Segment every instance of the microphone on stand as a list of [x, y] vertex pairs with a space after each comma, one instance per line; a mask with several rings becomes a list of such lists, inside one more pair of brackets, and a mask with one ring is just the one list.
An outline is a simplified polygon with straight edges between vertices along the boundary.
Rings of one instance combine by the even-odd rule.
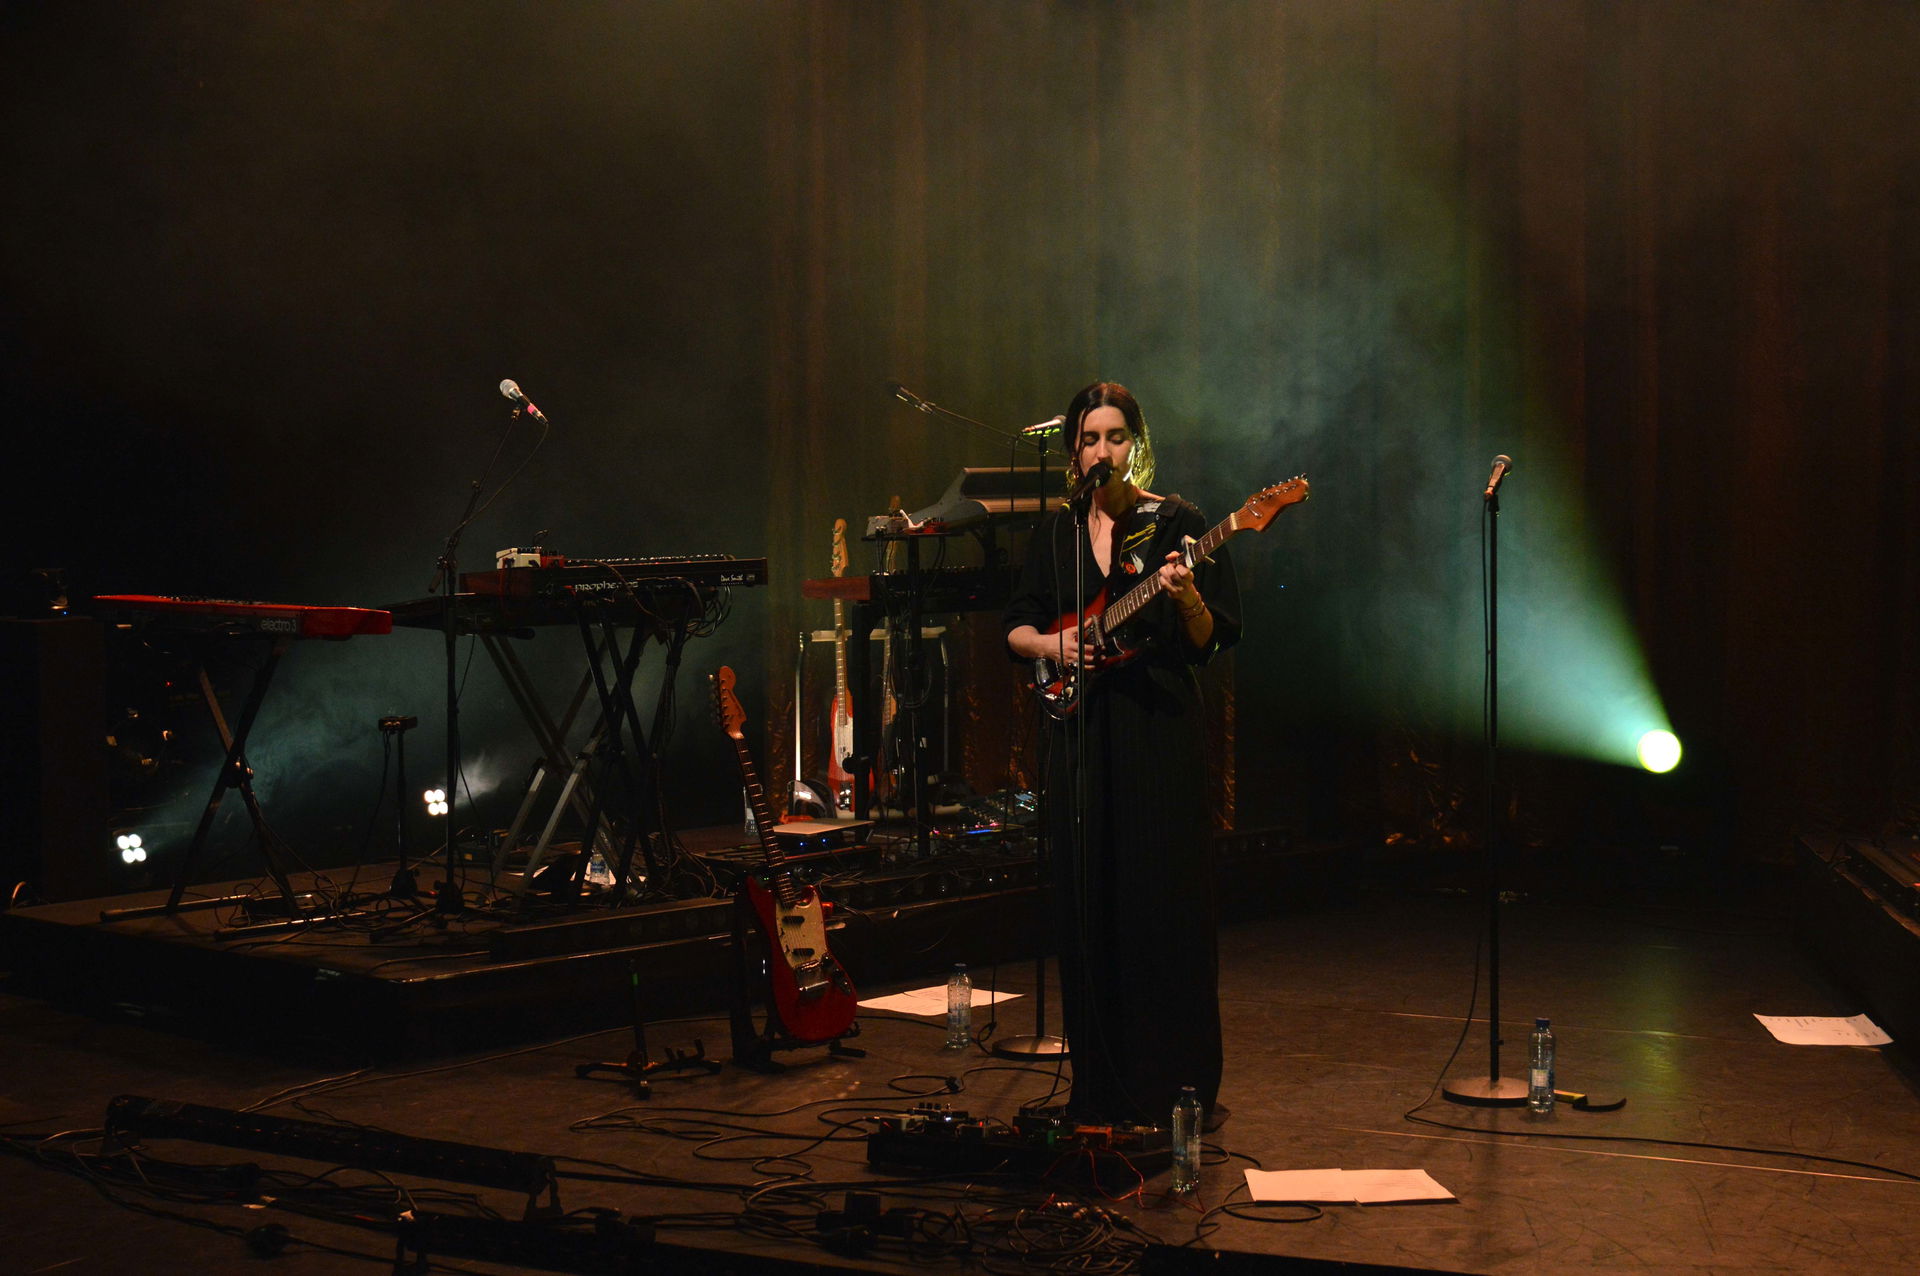
[[1498, 488], [1513, 468], [1513, 463], [1510, 457], [1503, 454], [1494, 457], [1490, 479], [1482, 499], [1490, 501], [1495, 497]]
[[894, 381], [887, 381], [883, 383], [893, 397], [922, 412], [932, 412], [932, 406], [901, 383]]
[[1061, 426], [1065, 419], [1063, 414], [1058, 414], [1046, 420], [1024, 428], [1019, 432], [1023, 436], [1034, 436], [1048, 434]]
[[501, 381], [498, 387], [503, 396], [537, 420], [544, 426], [550, 426], [550, 422], [538, 408], [528, 399], [514, 380], [509, 378]]
[[1112, 473], [1112, 466], [1110, 462], [1103, 460], [1096, 462], [1077, 483], [1070, 496], [1069, 502], [1075, 509], [1084, 509], [1091, 500], [1093, 492], [1105, 483]]

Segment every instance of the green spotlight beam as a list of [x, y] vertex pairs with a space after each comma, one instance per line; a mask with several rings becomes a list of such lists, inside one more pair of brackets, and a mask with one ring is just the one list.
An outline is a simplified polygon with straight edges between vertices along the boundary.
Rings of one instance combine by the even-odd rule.
[[1579, 498], [1552, 463], [1533, 467], [1534, 482], [1523, 496], [1518, 486], [1507, 487], [1507, 580], [1503, 582], [1502, 665], [1503, 736], [1517, 746], [1630, 766], [1641, 766], [1641, 743], [1650, 731], [1671, 734], [1668, 718], [1626, 608], [1624, 595], [1591, 539], [1581, 533]]

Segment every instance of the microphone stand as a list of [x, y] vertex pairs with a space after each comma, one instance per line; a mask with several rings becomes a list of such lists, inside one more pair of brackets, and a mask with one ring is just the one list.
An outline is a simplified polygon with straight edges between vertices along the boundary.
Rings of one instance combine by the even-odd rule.
[[1487, 707], [1485, 729], [1486, 813], [1485, 817], [1486, 867], [1486, 902], [1488, 933], [1489, 1048], [1487, 1077], [1446, 1083], [1442, 1091], [1447, 1100], [1467, 1106], [1508, 1107], [1525, 1104], [1529, 1086], [1524, 1079], [1504, 1077], [1500, 1073], [1499, 932], [1499, 858], [1500, 812], [1497, 800], [1498, 726], [1498, 526], [1499, 504], [1497, 477], [1484, 498], [1484, 520], [1487, 531]]
[[[1047, 1030], [1046, 955], [1044, 943], [1036, 946], [1034, 983], [1035, 1027], [1032, 1034], [1010, 1036], [995, 1042], [991, 1052], [997, 1057], [1022, 1060], [1049, 1059], [1064, 1061], [1071, 1057], [1070, 1044], [1064, 1037], [1051, 1034]], [[1051, 903], [1055, 858], [1048, 834], [1047, 821], [1043, 816], [1036, 836], [1038, 880], [1043, 920]], [[1035, 447], [1038, 460], [1039, 504], [1043, 509], [1046, 501], [1046, 458], [1050, 451], [1043, 435], [1029, 436]], [[1083, 585], [1084, 562], [1075, 543], [1076, 591]], [[1075, 837], [1079, 836], [1082, 808], [1076, 799]], [[1084, 515], [1078, 513], [1075, 518], [1076, 536], [1084, 527]], [[1084, 624], [1084, 608], [1080, 620]]]
[[[1048, 1033], [1046, 1019], [1046, 952], [1043, 944], [1037, 946], [1034, 977], [1036, 1018], [1034, 1033], [998, 1039], [990, 1049], [994, 1056], [1012, 1059], [1068, 1059], [1070, 1050], [1065, 1039]], [[1037, 506], [1044, 512], [1047, 496], [1047, 457], [1056, 454], [1045, 442], [1051, 430], [1033, 434], [1006, 431], [924, 400], [899, 383], [887, 383], [894, 396], [919, 411], [956, 421], [995, 436], [1015, 449], [1031, 444], [1035, 452], [1038, 468]], [[1043, 819], [1036, 839], [1039, 886], [1043, 920], [1051, 889], [1051, 852]]]
[[[459, 696], [457, 658], [458, 617], [460, 602], [457, 556], [460, 541], [466, 529], [499, 498], [525, 465], [525, 459], [482, 504], [480, 498], [485, 484], [520, 419], [522, 410], [517, 406], [479, 478], [472, 481], [464, 513], [450, 531], [436, 563], [436, 574], [427, 591], [432, 594], [445, 585], [443, 616], [447, 766], [444, 857], [447, 879], [435, 885], [435, 912], [456, 915], [465, 910], [464, 877], [458, 862], [456, 813], [461, 782], [461, 747], [459, 729]], [[541, 436], [528, 455], [528, 460], [546, 439], [547, 429], [543, 419]]]

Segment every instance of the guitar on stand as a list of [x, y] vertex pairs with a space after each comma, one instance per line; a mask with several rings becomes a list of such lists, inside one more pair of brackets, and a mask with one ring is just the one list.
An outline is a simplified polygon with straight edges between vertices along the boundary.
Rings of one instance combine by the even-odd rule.
[[830, 785], [817, 779], [804, 779], [802, 742], [804, 737], [802, 709], [803, 693], [803, 672], [807, 655], [808, 633], [803, 630], [799, 632], [793, 688], [793, 769], [782, 823], [789, 823], [830, 818], [835, 807]]
[[[905, 787], [895, 726], [898, 712], [898, 702], [894, 694], [896, 670], [895, 659], [894, 626], [889, 616], [883, 625], [877, 758], [872, 777], [872, 794], [883, 810], [889, 803], [904, 809], [907, 804], [901, 797]], [[895, 567], [897, 545], [888, 545], [886, 567], [890, 570]], [[901, 498], [897, 495], [890, 501], [889, 510], [901, 509]]]
[[[795, 883], [774, 830], [774, 824], [744, 733], [746, 714], [734, 692], [736, 677], [730, 667], [722, 666], [712, 677], [715, 713], [721, 728], [733, 742], [744, 786], [755, 815], [765, 872], [745, 876], [737, 902], [735, 940], [741, 983], [732, 1021], [734, 1058], [745, 1066], [766, 1072], [777, 1067], [770, 1056], [776, 1050], [827, 1044], [834, 1054], [860, 1053], [840, 1044], [840, 1038], [854, 1034], [858, 997], [849, 977], [829, 949], [825, 906], [814, 887]], [[749, 912], [766, 946], [765, 967], [771, 1010], [765, 1030], [753, 1030], [746, 927]]]
[[[855, 753], [853, 714], [847, 675], [847, 632], [844, 601], [836, 597], [834, 604], [835, 691], [831, 709], [832, 740], [827, 777], [835, 807], [842, 812], [853, 812], [853, 776], [847, 768]], [[834, 578], [844, 578], [848, 563], [845, 519], [836, 519], [833, 526], [831, 571]]]

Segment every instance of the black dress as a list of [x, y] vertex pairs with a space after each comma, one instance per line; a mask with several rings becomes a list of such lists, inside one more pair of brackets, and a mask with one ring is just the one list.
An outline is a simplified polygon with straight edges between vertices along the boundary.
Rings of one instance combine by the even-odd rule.
[[[1222, 1068], [1217, 986], [1216, 934], [1204, 716], [1194, 668], [1239, 638], [1240, 606], [1236, 577], [1223, 549], [1196, 569], [1196, 584], [1215, 620], [1212, 642], [1202, 651], [1188, 645], [1172, 599], [1162, 594], [1121, 630], [1129, 646], [1145, 644], [1132, 662], [1099, 671], [1085, 687], [1077, 712], [1065, 723], [1050, 722], [1043, 815], [1050, 840], [1053, 922], [1074, 1080], [1070, 1109], [1078, 1118], [1164, 1125], [1182, 1086], [1193, 1085], [1206, 1109], [1213, 1110]], [[1158, 569], [1184, 536], [1201, 537], [1208, 526], [1196, 507], [1175, 497], [1141, 501], [1116, 527], [1111, 573], [1103, 580], [1085, 535], [1064, 512], [1051, 515], [1037, 528], [1019, 584], [1003, 619], [1006, 631], [1028, 624], [1048, 633], [1073, 606], [1074, 555], [1082, 557], [1087, 600], [1106, 588], [1109, 602]], [[1085, 794], [1083, 825], [1076, 836], [1076, 793]]]

